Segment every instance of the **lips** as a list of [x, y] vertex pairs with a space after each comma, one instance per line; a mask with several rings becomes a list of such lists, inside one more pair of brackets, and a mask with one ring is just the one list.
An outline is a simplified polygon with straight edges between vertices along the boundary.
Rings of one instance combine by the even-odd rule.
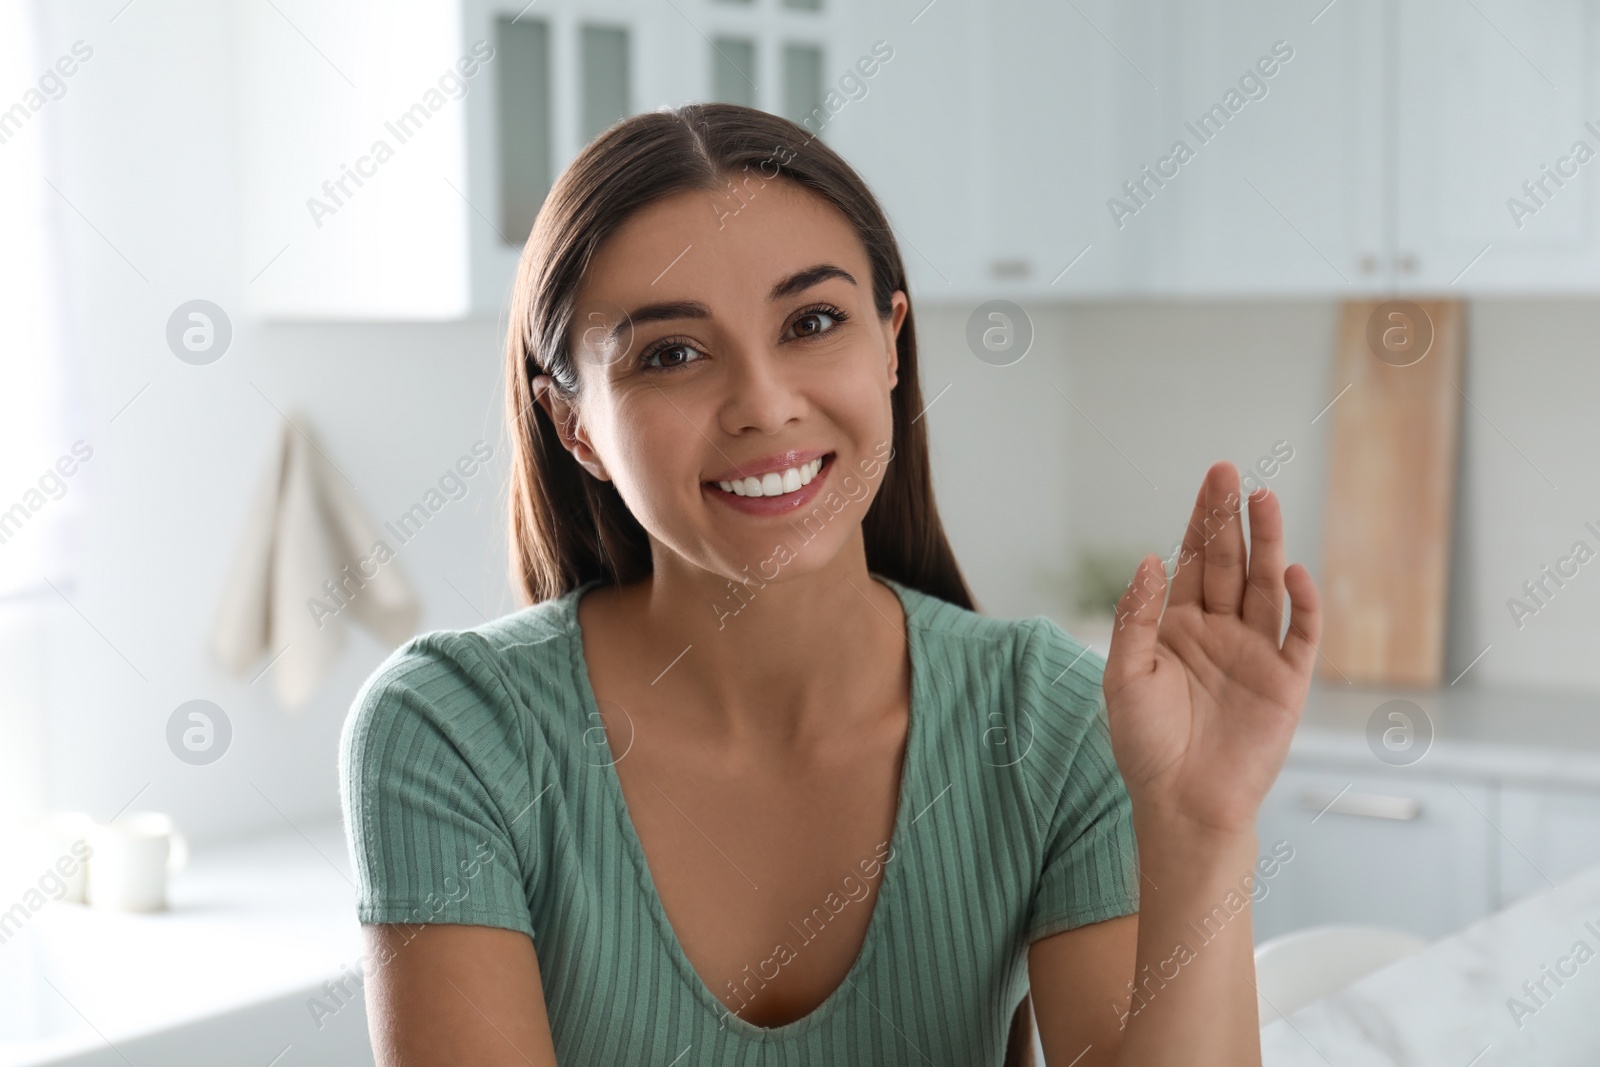
[[800, 450], [792, 449], [787, 451], [774, 453], [747, 461], [706, 478], [706, 483], [714, 485], [719, 482], [739, 480], [748, 477], [759, 478], [769, 472], [781, 472], [788, 468], [797, 467], [819, 457], [832, 454], [827, 449], [812, 449]]
[[[741, 495], [725, 490], [716, 482], [703, 482], [702, 492], [717, 503], [749, 516], [781, 516], [795, 512], [809, 505], [821, 492], [824, 482], [828, 480], [836, 457], [833, 452], [787, 453], [782, 455], [809, 455], [819, 457], [820, 468], [811, 478], [792, 491], [781, 492], [777, 495]], [[766, 478], [776, 478], [778, 471], [769, 469], [762, 472]], [[772, 463], [765, 459], [761, 463], [770, 468]], [[754, 470], [758, 464], [751, 464], [747, 469]], [[745, 477], [755, 478], [753, 473]], [[723, 479], [731, 483], [733, 478]]]

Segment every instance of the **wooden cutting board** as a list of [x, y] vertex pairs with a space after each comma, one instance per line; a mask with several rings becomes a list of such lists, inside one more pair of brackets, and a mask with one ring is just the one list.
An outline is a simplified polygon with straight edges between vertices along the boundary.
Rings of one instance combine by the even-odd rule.
[[1317, 676], [1329, 682], [1431, 687], [1442, 681], [1453, 506], [1457, 464], [1465, 311], [1462, 301], [1350, 301], [1343, 305], [1332, 392], [1339, 397], [1322, 418], [1332, 418], [1323, 569], [1324, 627]]

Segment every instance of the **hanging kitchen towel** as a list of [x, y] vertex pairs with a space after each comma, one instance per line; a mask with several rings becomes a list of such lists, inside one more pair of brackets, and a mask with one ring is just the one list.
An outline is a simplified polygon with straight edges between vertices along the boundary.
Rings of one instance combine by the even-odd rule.
[[355, 496], [354, 487], [334, 468], [317, 444], [306, 421], [297, 417], [288, 423], [251, 507], [234, 565], [228, 575], [211, 647], [215, 656], [238, 676], [265, 665], [275, 694], [289, 710], [300, 710], [335, 663], [345, 644], [344, 617], [353, 616], [391, 644], [398, 645], [414, 634], [421, 607], [392, 559], [393, 555]]

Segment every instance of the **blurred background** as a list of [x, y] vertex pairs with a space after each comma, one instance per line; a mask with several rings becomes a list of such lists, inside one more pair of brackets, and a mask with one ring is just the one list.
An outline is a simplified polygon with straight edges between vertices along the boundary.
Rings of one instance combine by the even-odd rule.
[[[1282, 861], [1254, 894], [1257, 942], [1333, 923], [1383, 930], [1396, 957], [1591, 875], [1600, 859], [1600, 574], [1599, 359], [1599, 13], [1591, 0], [1070, 0], [400, 0], [0, 0], [0, 816], [16, 828], [0, 910], [0, 1063], [367, 1063], [352, 876], [339, 822], [336, 745], [359, 684], [409, 633], [474, 625], [519, 607], [506, 576], [501, 360], [507, 297], [519, 252], [549, 184], [584, 143], [619, 117], [696, 100], [733, 100], [792, 118], [846, 156], [883, 202], [911, 276], [937, 495], [954, 546], [985, 612], [1049, 616], [1104, 653], [1112, 605], [1144, 552], [1172, 558], [1204, 469], [1223, 458], [1282, 499], [1290, 557], [1308, 565], [1329, 605], [1319, 676], [1287, 766], [1262, 812], [1261, 849]], [[1550, 952], [1488, 986], [1508, 997]], [[100, 884], [69, 846], [94, 836]]]

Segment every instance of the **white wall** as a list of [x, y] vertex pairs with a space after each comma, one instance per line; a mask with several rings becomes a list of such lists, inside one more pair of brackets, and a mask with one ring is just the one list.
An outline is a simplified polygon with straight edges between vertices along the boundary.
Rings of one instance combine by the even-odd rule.
[[[285, 714], [259, 684], [231, 679], [209, 660], [205, 642], [248, 499], [282, 427], [277, 408], [305, 411], [378, 520], [401, 513], [476, 439], [489, 440], [503, 463], [499, 408], [499, 325], [261, 325], [236, 316], [232, 350], [210, 367], [184, 365], [164, 345], [165, 320], [176, 305], [199, 296], [234, 309], [251, 277], [238, 249], [233, 7], [190, 0], [111, 0], [53, 12], [51, 55], [83, 37], [96, 49], [65, 95], [37, 118], [63, 146], [50, 175], [77, 210], [64, 213], [79, 288], [72, 299], [87, 390], [80, 432], [97, 449], [79, 489], [93, 502], [74, 609], [45, 600], [47, 662], [36, 701], [11, 704], [15, 739], [43, 720], [42, 742], [11, 749], [13, 765], [37, 755], [49, 803], [109, 816], [125, 804], [169, 810], [199, 840], [336, 814], [335, 743], [351, 695], [387, 650], [358, 630], [339, 669], [300, 715]], [[965, 349], [966, 307], [919, 307], [925, 397], [940, 396], [929, 411], [938, 496], [959, 556], [986, 610], [1000, 615], [1067, 614], [1049, 578], [1069, 566], [1075, 545], [1112, 542], [1165, 554], [1180, 534], [1202, 471], [1217, 457], [1248, 465], [1286, 439], [1296, 455], [1273, 484], [1284, 501], [1291, 554], [1320, 574], [1320, 527], [1328, 419], [1309, 421], [1328, 403], [1337, 308], [1321, 301], [1033, 306], [1034, 351], [1009, 369], [984, 365]], [[1504, 600], [1600, 519], [1600, 475], [1590, 457], [1600, 365], [1586, 356], [1600, 323], [1600, 304], [1581, 301], [1483, 302], [1472, 311], [1459, 528], [1449, 675], [1494, 643], [1466, 680], [1600, 688], [1600, 566], [1590, 567], [1520, 633], [1512, 626]], [[499, 463], [398, 557], [425, 603], [423, 629], [469, 625], [514, 607], [505, 576]], [[183, 765], [165, 748], [164, 725], [175, 706], [194, 697], [214, 700], [230, 714], [236, 734], [227, 757], [205, 768]]]
[[1459, 624], [1450, 636], [1450, 660], [1460, 671], [1486, 646], [1493, 646], [1467, 677], [1483, 672], [1480, 681], [1600, 690], [1600, 561], [1589, 563], [1519, 628], [1506, 602], [1522, 595], [1523, 582], [1540, 578], [1540, 568], [1570, 553], [1578, 539], [1600, 551], [1600, 538], [1583, 527], [1589, 521], [1600, 530], [1600, 471], [1593, 460], [1600, 438], [1595, 399], [1600, 396], [1600, 362], [1593, 357], [1600, 330], [1600, 302], [1583, 300], [1498, 300], [1477, 303], [1469, 320], [1469, 358], [1465, 391], [1471, 402], [1463, 412], [1465, 443], [1457, 523], [1463, 549], [1452, 574]]
[[[44, 763], [48, 802], [108, 817], [137, 796], [135, 807], [169, 810], [197, 840], [336, 813], [335, 742], [353, 691], [389, 650], [355, 626], [342, 665], [298, 715], [281, 711], [262, 681], [235, 680], [212, 661], [205, 646], [248, 505], [284, 427], [278, 410], [305, 412], [331, 459], [356, 485], [374, 520], [398, 517], [480, 438], [495, 448], [496, 463], [398, 552], [396, 562], [424, 601], [423, 629], [470, 625], [514, 606], [504, 576], [497, 324], [261, 326], [237, 314], [248, 278], [238, 247], [233, 5], [141, 0], [126, 9], [119, 1], [53, 10], [47, 54], [53, 56], [81, 37], [95, 49], [64, 95], [37, 116], [62, 148], [48, 178], [72, 201], [64, 216], [78, 289], [71, 297], [87, 391], [77, 432], [96, 449], [70, 490], [93, 495], [82, 568], [69, 608], [53, 598], [36, 603], [48, 621]], [[165, 321], [177, 304], [205, 298], [233, 312], [235, 335], [227, 354], [208, 367], [183, 364], [165, 346]], [[207, 767], [183, 765], [167, 748], [164, 725], [175, 707], [196, 697], [214, 701], [229, 715], [235, 733], [227, 755]]]
[[1168, 557], [1184, 531], [1202, 475], [1211, 462], [1228, 458], [1243, 470], [1286, 440], [1295, 456], [1269, 484], [1282, 496], [1291, 555], [1316, 570], [1324, 437], [1329, 420], [1310, 421], [1326, 403], [1336, 308], [1318, 303], [1144, 303], [1025, 306], [1037, 332], [1032, 352], [1012, 367], [993, 368], [972, 357], [964, 337], [967, 308], [924, 317], [925, 388], [931, 396], [949, 380], [957, 383], [929, 412], [936, 452], [937, 488], [960, 559], [992, 612], [1014, 615], [1045, 613], [1064, 619], [1071, 611], [1050, 582], [1051, 572], [1068, 571], [1077, 547], [1115, 545]]
[[[963, 336], [966, 308], [923, 317], [926, 392], [957, 383], [929, 412], [936, 456], [936, 489], [959, 556], [989, 610], [1001, 614], [1049, 613], [1065, 620], [1070, 610], [1039, 583], [1044, 568], [1063, 567], [1076, 545], [1115, 543], [1166, 556], [1182, 533], [1200, 478], [1209, 463], [1225, 458], [1244, 468], [1284, 439], [1295, 456], [1270, 483], [1282, 499], [1289, 553], [1320, 579], [1322, 518], [1330, 416], [1311, 422], [1339, 391], [1331, 376], [1338, 307], [1327, 301], [1117, 303], [1028, 308], [1037, 331], [1036, 351], [1012, 368], [992, 369], [970, 356]], [[1468, 683], [1600, 690], [1600, 560], [1588, 564], [1519, 628], [1506, 603], [1580, 540], [1600, 552], [1600, 538], [1584, 529], [1587, 520], [1600, 529], [1600, 471], [1592, 460], [1600, 439], [1594, 404], [1600, 392], [1600, 364], [1592, 354], [1600, 328], [1600, 300], [1480, 300], [1470, 309], [1445, 677]], [[1051, 386], [1052, 381], [1083, 410], [1075, 411]]]

